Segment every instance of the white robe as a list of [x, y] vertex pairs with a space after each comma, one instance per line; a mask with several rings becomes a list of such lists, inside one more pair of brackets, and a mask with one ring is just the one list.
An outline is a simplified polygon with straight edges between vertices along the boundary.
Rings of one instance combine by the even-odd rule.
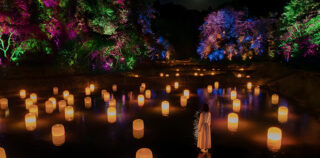
[[197, 147], [201, 149], [210, 149], [211, 147], [211, 113], [209, 112], [203, 112], [200, 114], [198, 131], [198, 138]]

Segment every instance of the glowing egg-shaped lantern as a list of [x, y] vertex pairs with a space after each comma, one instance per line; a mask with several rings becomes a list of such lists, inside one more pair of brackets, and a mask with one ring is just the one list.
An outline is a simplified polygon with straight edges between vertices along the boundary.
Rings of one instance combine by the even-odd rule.
[[236, 132], [238, 129], [238, 123], [239, 121], [238, 114], [234, 113], [229, 113], [228, 116], [228, 124], [227, 126], [229, 131], [234, 132]]
[[164, 73], [160, 73], [160, 77], [163, 77], [164, 75]]
[[52, 126], [51, 131], [52, 137], [52, 141], [55, 146], [60, 146], [64, 144], [65, 142], [65, 129], [63, 125], [64, 124], [56, 124]]
[[32, 113], [29, 113], [25, 115], [25, 124], [26, 128], [28, 131], [32, 131], [36, 129], [36, 121], [37, 123], [36, 119], [36, 115]]
[[90, 109], [92, 106], [92, 102], [91, 97], [86, 97], [84, 98], [85, 108]]
[[241, 106], [241, 101], [238, 99], [234, 99], [233, 102], [233, 111], [236, 112], [240, 112]]
[[237, 98], [237, 92], [234, 90], [232, 90], [230, 96], [231, 100], [233, 100]]
[[153, 156], [152, 151], [148, 148], [143, 148], [139, 149], [136, 153], [136, 158], [153, 158]]
[[254, 94], [255, 96], [259, 96], [260, 94], [260, 87], [258, 86], [254, 88]]
[[54, 109], [55, 111], [57, 104], [56, 98], [52, 97], [50, 97], [49, 100], [50, 101], [53, 103]]
[[180, 96], [180, 104], [182, 107], [186, 107], [187, 106], [187, 102], [188, 98], [185, 96]]
[[0, 107], [3, 111], [4, 110], [8, 109], [8, 99], [6, 98], [1, 98], [0, 101]]
[[278, 109], [278, 121], [281, 123], [286, 123], [288, 120], [288, 108], [285, 106], [280, 106]]
[[213, 92], [213, 88], [212, 85], [208, 85], [207, 87], [207, 91], [208, 93], [212, 93]]
[[101, 97], [104, 98], [104, 96], [107, 92], [107, 90], [106, 89], [102, 89], [101, 92]]
[[66, 91], [63, 91], [63, 98], [66, 99], [67, 99], [68, 95], [69, 97], [70, 92], [68, 90], [64, 90]]
[[26, 109], [28, 110], [31, 105], [33, 105], [33, 103], [32, 99], [28, 98], [25, 100]]
[[87, 96], [91, 95], [91, 91], [90, 87], [86, 87], [85, 90], [85, 95]]
[[53, 87], [53, 95], [58, 95], [59, 91], [59, 88], [57, 87]]
[[178, 77], [180, 76], [180, 73], [176, 73], [175, 76]]
[[116, 107], [116, 99], [112, 98], [109, 102], [109, 107]]
[[61, 100], [58, 102], [59, 108], [59, 112], [63, 112], [66, 106], [67, 106], [67, 102], [65, 100]]
[[252, 89], [252, 82], [248, 82], [247, 85], [247, 89], [250, 90]]
[[174, 89], [178, 89], [179, 87], [179, 82], [174, 82]]
[[268, 129], [267, 140], [267, 146], [270, 151], [275, 152], [279, 151], [281, 147], [282, 136], [282, 132], [280, 128], [276, 127], [271, 127]]
[[29, 108], [29, 113], [31, 113], [35, 114], [36, 117], [38, 117], [38, 106], [36, 105], [31, 105]]
[[70, 94], [67, 98], [67, 101], [68, 105], [74, 105], [74, 95]]
[[89, 86], [90, 91], [93, 92], [94, 92], [95, 88], [95, 86], [92, 82]]
[[104, 101], [105, 102], [106, 102], [110, 101], [110, 97], [111, 97], [109, 92], [105, 92], [103, 97]]
[[71, 106], [66, 106], [65, 109], [65, 120], [68, 121], [72, 121], [74, 118], [74, 108]]
[[37, 94], [36, 93], [32, 93], [31, 95], [30, 93], [30, 99], [34, 102], [32, 103], [37, 103]]
[[0, 147], [0, 158], [6, 158], [6, 153], [4, 148]]
[[168, 116], [169, 114], [169, 112], [170, 106], [168, 101], [162, 101], [161, 105], [162, 113], [163, 116]]
[[109, 123], [115, 123], [116, 121], [116, 108], [114, 107], [108, 107], [107, 112], [107, 119]]
[[21, 99], [25, 99], [26, 97], [26, 90], [25, 89], [21, 89], [19, 92], [20, 97]]
[[272, 100], [272, 104], [276, 105], [277, 104], [279, 103], [279, 95], [277, 94], [273, 94], [271, 100]]
[[117, 92], [117, 85], [115, 84], [113, 84], [112, 87], [113, 92]]
[[137, 119], [133, 121], [133, 137], [137, 139], [139, 139], [143, 138], [144, 134], [144, 121], [141, 119]]
[[198, 76], [198, 73], [196, 72], [195, 71], [194, 76]]
[[171, 86], [170, 85], [166, 85], [166, 92], [167, 94], [171, 93]]
[[183, 92], [184, 96], [188, 97], [186, 98], [189, 99], [190, 93], [191, 92], [187, 89], [186, 88]]
[[138, 106], [142, 107], [144, 104], [144, 95], [140, 94], [138, 96]]
[[146, 89], [145, 94], [146, 99], [150, 99], [151, 97], [151, 90], [147, 90]]
[[242, 76], [243, 75], [239, 73], [238, 75], [237, 73], [237, 78], [241, 78]]
[[219, 89], [219, 83], [220, 82], [216, 81], [214, 83], [214, 89]]
[[215, 72], [211, 72], [211, 75], [214, 76], [215, 74]]
[[53, 113], [54, 109], [54, 105], [53, 105], [52, 101], [49, 100], [45, 102], [45, 110], [47, 114], [49, 114]]

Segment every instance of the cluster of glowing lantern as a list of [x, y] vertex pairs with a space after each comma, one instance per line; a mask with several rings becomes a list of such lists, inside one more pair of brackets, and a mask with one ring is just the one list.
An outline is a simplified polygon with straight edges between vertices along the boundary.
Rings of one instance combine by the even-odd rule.
[[4, 149], [5, 148], [0, 147], [0, 158], [6, 158], [6, 153]]
[[115, 84], [113, 84], [112, 87], [113, 92], [116, 92], [117, 90], [117, 85]]
[[116, 107], [116, 99], [112, 98], [109, 102], [109, 107]]
[[31, 105], [29, 108], [29, 113], [31, 113], [35, 114], [36, 117], [38, 117], [38, 106], [36, 105]]
[[194, 76], [198, 76], [198, 73], [196, 72], [195, 71]]
[[28, 131], [32, 131], [36, 129], [36, 121], [37, 123], [36, 119], [36, 115], [33, 113], [29, 113], [25, 115], [25, 124], [26, 128]]
[[33, 103], [32, 99], [28, 98], [25, 100], [26, 109], [28, 110], [31, 105], [33, 105]]
[[95, 85], [91, 83], [89, 86], [90, 91], [93, 92], [94, 92], [95, 88]]
[[253, 83], [249, 82], [247, 84], [247, 89], [250, 90], [252, 89], [252, 84]]
[[272, 100], [272, 104], [276, 105], [277, 104], [279, 103], [279, 95], [277, 94], [273, 94], [271, 100]]
[[271, 127], [268, 129], [267, 140], [267, 146], [269, 150], [273, 152], [278, 152], [276, 151], [280, 150], [281, 146], [282, 136], [282, 132], [280, 128], [276, 127]]
[[139, 139], [143, 138], [144, 134], [144, 121], [141, 119], [137, 119], [133, 121], [133, 137], [137, 139]]
[[236, 132], [238, 129], [238, 123], [239, 121], [238, 114], [234, 113], [229, 113], [228, 116], [228, 122], [227, 126], [229, 131], [234, 132]]
[[148, 148], [143, 148], [139, 149], [136, 153], [136, 158], [153, 158], [153, 156], [152, 151]]
[[166, 92], [167, 94], [171, 93], [171, 86], [170, 85], [166, 85]]
[[174, 88], [177, 89], [179, 88], [179, 82], [174, 82]]
[[208, 93], [212, 93], [213, 89], [212, 85], [208, 85], [207, 87], [207, 91]]
[[144, 96], [145, 95], [140, 94], [138, 96], [138, 106], [142, 107], [144, 104], [144, 99], [145, 101]]
[[67, 101], [68, 105], [74, 105], [74, 95], [70, 94], [67, 98]]
[[237, 98], [237, 92], [234, 90], [232, 90], [230, 96], [231, 100], [233, 100]]
[[58, 102], [59, 108], [59, 112], [63, 112], [66, 106], [67, 106], [67, 102], [65, 100], [61, 100]]
[[114, 107], [108, 107], [107, 110], [107, 119], [109, 123], [115, 123], [116, 121], [116, 108]]
[[92, 106], [92, 102], [91, 97], [85, 97], [84, 100], [85, 108], [90, 109]]
[[87, 96], [91, 95], [91, 91], [90, 87], [86, 87], [85, 90], [85, 95]]
[[241, 101], [238, 99], [234, 99], [233, 102], [233, 111], [236, 112], [240, 112], [241, 106]]
[[66, 106], [65, 109], [65, 120], [68, 121], [72, 121], [74, 118], [74, 108], [71, 106]]
[[255, 96], [259, 96], [260, 94], [260, 87], [258, 86], [254, 88], [254, 94]]
[[53, 95], [58, 95], [59, 91], [58, 87], [53, 87]]
[[63, 98], [66, 99], [67, 99], [68, 95], [69, 97], [70, 92], [68, 90], [64, 90], [66, 91], [63, 91]]
[[160, 73], [160, 77], [163, 77], [164, 75], [164, 73]]
[[186, 107], [187, 106], [187, 102], [188, 98], [187, 97], [183, 95], [184, 96], [180, 96], [180, 104], [182, 107]]
[[278, 109], [278, 121], [281, 123], [286, 123], [288, 120], [288, 108], [284, 106], [280, 106]]
[[30, 93], [30, 99], [34, 102], [32, 103], [37, 103], [37, 94], [36, 93], [32, 93], [31, 95]]
[[8, 99], [6, 98], [1, 98], [0, 101], [0, 106], [2, 110], [4, 110], [8, 109]]
[[214, 89], [219, 89], [219, 83], [220, 82], [216, 81], [214, 83]]
[[168, 116], [169, 114], [169, 112], [170, 106], [168, 101], [162, 101], [161, 105], [162, 113], [163, 116]]
[[180, 76], [180, 73], [176, 73], [175, 76], [178, 77]]
[[52, 141], [55, 146], [60, 146], [64, 144], [65, 142], [65, 129], [63, 125], [61, 124], [56, 124], [52, 126], [51, 131], [52, 137]]
[[55, 111], [53, 103], [49, 100], [45, 102], [45, 109], [46, 113], [50, 114], [53, 113], [54, 109]]
[[146, 99], [150, 99], [151, 97], [151, 90], [147, 90], [146, 89], [145, 94]]
[[103, 96], [104, 102], [106, 102], [110, 101], [110, 93], [109, 92], [105, 92]]
[[186, 88], [183, 92], [184, 96], [188, 98], [186, 99], [189, 99], [190, 93], [191, 92], [187, 89]]
[[26, 97], [26, 90], [25, 89], [21, 89], [19, 93], [21, 99], [25, 99]]

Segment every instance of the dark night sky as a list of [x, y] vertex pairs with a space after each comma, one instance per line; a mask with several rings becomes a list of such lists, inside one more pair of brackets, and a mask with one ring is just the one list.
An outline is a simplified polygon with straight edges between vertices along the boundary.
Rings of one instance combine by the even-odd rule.
[[209, 5], [210, 6], [213, 8], [219, 7], [222, 4], [232, 1], [233, 0], [158, 0], [162, 3], [169, 3], [171, 2], [175, 4], [179, 4], [184, 6], [189, 9], [204, 10], [208, 9]]

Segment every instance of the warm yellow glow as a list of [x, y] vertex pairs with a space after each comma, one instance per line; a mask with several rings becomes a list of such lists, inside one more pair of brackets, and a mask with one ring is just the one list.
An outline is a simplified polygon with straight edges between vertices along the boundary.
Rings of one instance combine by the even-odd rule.
[[234, 132], [236, 132], [238, 129], [238, 123], [239, 121], [238, 114], [234, 113], [229, 113], [228, 116], [228, 124], [227, 126], [229, 131]]
[[71, 106], [66, 106], [65, 109], [65, 120], [68, 121], [72, 121], [74, 118], [74, 108]]
[[69, 95], [70, 94], [68, 90], [64, 90], [66, 91], [63, 91], [63, 98], [66, 99]]
[[255, 96], [259, 96], [260, 94], [260, 87], [258, 86], [254, 88], [254, 94]]
[[165, 74], [165, 77], [169, 77], [170, 75], [169, 74]]
[[207, 91], [208, 93], [212, 93], [213, 89], [212, 85], [208, 85], [207, 87]]
[[198, 76], [198, 73], [196, 72], [195, 71], [194, 76]]
[[49, 100], [45, 102], [45, 112], [49, 114], [53, 113], [54, 109], [54, 107], [53, 103]]
[[141, 83], [141, 87], [146, 88], [146, 83]]
[[141, 119], [137, 119], [133, 121], [133, 137], [137, 139], [139, 139], [143, 138], [144, 134], [144, 121]]
[[247, 84], [247, 89], [250, 90], [252, 89], [252, 84], [253, 83], [249, 82]]
[[86, 97], [84, 98], [85, 108], [90, 109], [92, 106], [92, 102], [91, 97]]
[[286, 123], [288, 120], [288, 108], [284, 106], [280, 106], [278, 109], [278, 121], [281, 123]]
[[70, 94], [67, 98], [67, 101], [68, 105], [74, 105], [74, 95]]
[[233, 100], [237, 98], [237, 93], [234, 89], [233, 92], [232, 90], [230, 96], [231, 100]]
[[36, 115], [32, 113], [29, 113], [25, 115], [25, 124], [26, 128], [28, 131], [32, 131], [36, 129]]
[[38, 106], [36, 105], [31, 105], [29, 108], [29, 113], [33, 113], [37, 118], [38, 116]]
[[241, 106], [241, 101], [238, 99], [234, 99], [233, 102], [233, 111], [236, 112], [240, 112]]
[[171, 93], [171, 86], [170, 85], [166, 85], [166, 91], [167, 95], [169, 93]]
[[146, 99], [150, 99], [151, 97], [151, 90], [147, 90], [146, 89], [145, 94]]
[[145, 89], [145, 87], [141, 86], [140, 87], [140, 93], [144, 93]]
[[215, 72], [211, 72], [211, 75], [214, 76], [215, 74]]
[[170, 106], [168, 101], [162, 101], [161, 107], [162, 109], [162, 115], [164, 116], [168, 116], [169, 115], [169, 111], [170, 107], [169, 109]]
[[115, 123], [116, 121], [116, 108], [114, 107], [108, 107], [107, 112], [107, 116], [108, 114], [107, 118], [109, 123]]
[[92, 82], [89, 86], [91, 92], [94, 92], [95, 88], [95, 86]]
[[113, 84], [112, 87], [113, 92], [117, 92], [117, 85], [115, 84]]
[[0, 147], [0, 158], [6, 158], [6, 153], [4, 148]]
[[8, 99], [6, 98], [1, 98], [0, 101], [0, 107], [3, 111], [4, 110], [8, 109]]
[[270, 127], [268, 130], [267, 141], [267, 145], [268, 149], [274, 152], [278, 152], [276, 151], [280, 150], [281, 146], [282, 136], [282, 132], [280, 128], [276, 127]]
[[189, 99], [190, 93], [191, 92], [187, 89], [185, 89], [183, 93], [185, 97], [186, 95], [187, 99]]
[[21, 89], [19, 93], [21, 99], [25, 99], [26, 97], [26, 90], [25, 89]]
[[174, 82], [174, 88], [177, 89], [179, 88], [179, 82]]
[[112, 98], [109, 102], [109, 107], [116, 107], [116, 99]]
[[271, 101], [272, 99], [272, 104], [276, 105], [277, 104], [279, 103], [279, 95], [278, 94], [273, 94], [272, 97]]
[[144, 96], [145, 95], [140, 94], [138, 96], [138, 106], [142, 107], [144, 104], [144, 99], [145, 101]]
[[237, 78], [241, 78], [242, 76], [243, 75], [239, 73], [238, 75], [237, 73]]
[[50, 97], [49, 100], [50, 101], [53, 103], [54, 111], [56, 109], [57, 103], [56, 98], [52, 97]]
[[153, 158], [153, 156], [152, 151], [148, 148], [143, 148], [139, 149], [136, 153], [136, 158]]
[[111, 101], [110, 100], [110, 93], [109, 92], [105, 92], [103, 97], [104, 101], [105, 102]]
[[178, 77], [180, 76], [180, 73], [176, 73], [175, 76]]
[[243, 71], [244, 71], [244, 68], [241, 68], [238, 70]]
[[160, 73], [160, 77], [163, 77], [164, 75], [164, 73]]
[[203, 76], [205, 75], [202, 73], [200, 73], [201, 78]]
[[53, 87], [53, 95], [58, 95], [59, 91], [59, 88], [57, 87]]
[[91, 91], [90, 87], [86, 87], [85, 90], [85, 95], [87, 96], [91, 95]]
[[214, 89], [219, 89], [219, 83], [220, 82], [216, 81], [214, 83]]
[[59, 108], [59, 112], [64, 112], [65, 107], [67, 106], [67, 102], [65, 100], [61, 100], [58, 102]]
[[180, 96], [180, 104], [182, 107], [186, 107], [187, 106], [187, 102], [188, 98], [185, 96]]
[[101, 97], [104, 98], [104, 96], [107, 92], [107, 90], [106, 89], [102, 89], [101, 92]]
[[30, 99], [34, 102], [32, 103], [37, 103], [37, 94], [36, 93], [32, 93], [31, 95], [30, 93]]
[[26, 109], [28, 110], [31, 105], [33, 105], [33, 103], [32, 99], [28, 98], [25, 100]]
[[51, 131], [52, 137], [52, 141], [55, 146], [60, 146], [64, 144], [65, 142], [65, 129], [63, 125], [61, 124], [56, 124], [52, 126]]

